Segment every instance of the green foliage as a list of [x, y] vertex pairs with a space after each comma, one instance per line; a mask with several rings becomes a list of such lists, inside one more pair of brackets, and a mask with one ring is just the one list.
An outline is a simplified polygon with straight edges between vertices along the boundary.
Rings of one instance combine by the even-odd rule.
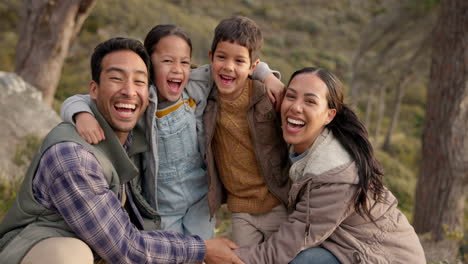
[[417, 105], [411, 104], [406, 104], [401, 106], [401, 111], [400, 118], [398, 124], [398, 131], [404, 131], [408, 137], [420, 138], [422, 136], [422, 132], [424, 123], [424, 119], [425, 109]]
[[421, 158], [421, 141], [401, 133], [393, 135], [393, 142], [388, 153], [392, 157], [396, 160], [403, 166], [407, 168], [415, 174], [417, 175]]
[[4, 175], [0, 175], [0, 221], [2, 220], [8, 209], [9, 208], [16, 197], [17, 191], [18, 190], [23, 178], [21, 177], [14, 181], [7, 180], [6, 176]]
[[13, 71], [14, 69], [14, 61], [15, 51], [17, 40], [17, 35], [13, 32], [8, 32], [9, 31], [2, 33], [1, 39], [2, 38], [3, 43], [1, 47], [2, 48], [2, 52], [0, 54], [0, 71]]
[[0, 15], [2, 23], [0, 23], [0, 30], [3, 32], [15, 28], [19, 21], [19, 16], [18, 11], [20, 7], [20, 1], [9, 1], [9, 3], [4, 2], [0, 2]]
[[439, 6], [440, 2], [440, 0], [420, 0], [416, 1], [409, 1], [407, 2], [408, 6], [413, 12], [421, 14], [429, 11]]
[[384, 184], [395, 196], [398, 200], [399, 204], [399, 208], [403, 211], [410, 220], [412, 217], [413, 205], [414, 201], [414, 197], [416, 182], [416, 175], [407, 168], [400, 163], [397, 159], [393, 158], [388, 154], [382, 151], [377, 151], [376, 154], [378, 159], [381, 163], [384, 169]]
[[427, 83], [425, 82], [423, 83], [413, 83], [407, 87], [404, 99], [403, 100], [403, 104], [414, 105], [416, 105], [422, 108], [425, 108], [427, 93], [426, 95], [427, 89], [426, 91]]
[[303, 32], [306, 32], [312, 35], [317, 35], [320, 31], [320, 26], [315, 23], [317, 22], [310, 17], [296, 17], [286, 23], [286, 28], [291, 30], [295, 30]]
[[451, 230], [445, 223], [442, 227], [443, 230], [445, 234], [445, 237], [450, 240], [456, 241], [460, 241], [463, 239], [464, 235], [462, 230]]
[[221, 208], [217, 211], [216, 216], [217, 221], [216, 223], [215, 232], [217, 237], [221, 237], [232, 238], [232, 227], [231, 214], [228, 209], [226, 204], [225, 204], [221, 206]]
[[[42, 140], [41, 138], [34, 134], [29, 134], [24, 136], [21, 143], [17, 145], [16, 150], [13, 156], [12, 160], [15, 165], [21, 168], [25, 168], [25, 166], [28, 166], [30, 162], [37, 150]], [[20, 185], [23, 179], [22, 175], [17, 177], [12, 178], [15, 180], [10, 180], [10, 178], [5, 175], [0, 175], [0, 220], [3, 218], [6, 212], [15, 198]]]
[[0, 32], [2, 32], [0, 35], [0, 47], [2, 51], [0, 54], [0, 71], [14, 71], [14, 58], [18, 37], [16, 31], [17, 24], [19, 23], [19, 17], [18, 12], [20, 5], [20, 1], [12, 1], [8, 2], [0, 2]]
[[[29, 166], [30, 162], [34, 156], [42, 141], [42, 139], [35, 134], [28, 134], [22, 138], [22, 142], [16, 146], [16, 150], [12, 158], [13, 163], [17, 166], [23, 169], [27, 166]], [[12, 178], [15, 180], [10, 180], [10, 178], [5, 175], [0, 175], [0, 220], [3, 218], [6, 212], [15, 198], [18, 190], [23, 180], [23, 176], [16, 175], [17, 177]], [[23, 170], [18, 170], [19, 172]]]
[[20, 167], [28, 165], [30, 161], [33, 157], [39, 147], [40, 143], [43, 142], [41, 138], [34, 134], [29, 134], [24, 137], [22, 143], [17, 145], [17, 147], [16, 151], [13, 156], [13, 163], [18, 166]]

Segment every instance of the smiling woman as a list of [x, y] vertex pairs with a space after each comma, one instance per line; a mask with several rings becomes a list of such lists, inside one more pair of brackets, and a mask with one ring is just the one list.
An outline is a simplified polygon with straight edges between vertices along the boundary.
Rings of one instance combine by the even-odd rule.
[[336, 113], [336, 109], [329, 109], [327, 99], [328, 89], [324, 82], [316, 75], [312, 73], [305, 73], [298, 75], [292, 79], [286, 91], [286, 94], [282, 104], [281, 111], [283, 130], [283, 136], [286, 142], [294, 146], [296, 153], [301, 154], [309, 148], [322, 131], [324, 127], [332, 121]]
[[367, 137], [367, 131], [356, 115], [343, 101], [342, 84], [336, 76], [329, 72], [319, 68], [308, 67], [295, 72], [291, 77], [281, 109], [283, 136], [286, 142], [292, 145], [294, 152], [290, 157], [293, 164], [290, 170], [290, 178], [293, 184], [289, 193], [289, 204], [294, 210], [280, 227], [279, 231], [262, 244], [237, 250], [237, 253], [245, 263], [289, 263], [293, 264], [312, 263], [425, 263], [425, 256], [416, 233], [405, 217], [397, 208], [397, 200], [382, 184], [382, 171], [379, 163], [375, 158], [372, 147]]

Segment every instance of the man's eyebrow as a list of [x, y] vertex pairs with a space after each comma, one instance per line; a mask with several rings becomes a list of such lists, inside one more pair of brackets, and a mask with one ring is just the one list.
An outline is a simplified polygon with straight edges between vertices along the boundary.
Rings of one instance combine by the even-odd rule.
[[148, 75], [146, 71], [140, 70], [136, 70], [135, 73], [140, 73], [141, 74]]
[[106, 70], [105, 72], [117, 71], [118, 72], [124, 73], [126, 72], [122, 69], [117, 67], [111, 67], [107, 69]]
[[[121, 73], [125, 73], [126, 71], [121, 68], [117, 67], [111, 67], [107, 69], [106, 72], [116, 71]], [[136, 70], [133, 72], [141, 74], [148, 75], [146, 71], [140, 70]]]

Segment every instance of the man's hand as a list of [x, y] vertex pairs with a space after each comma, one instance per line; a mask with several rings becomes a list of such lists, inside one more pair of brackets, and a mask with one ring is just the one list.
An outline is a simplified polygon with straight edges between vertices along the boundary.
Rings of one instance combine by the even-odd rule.
[[276, 111], [280, 111], [283, 98], [284, 94], [284, 85], [274, 74], [270, 72], [265, 78], [264, 81], [265, 86], [270, 100], [275, 106]]
[[87, 112], [82, 112], [75, 114], [74, 119], [75, 119], [76, 127], [78, 134], [90, 144], [96, 144], [105, 139], [104, 133], [102, 129], [97, 121], [93, 115]]
[[232, 250], [239, 248], [235, 243], [228, 239], [222, 238], [212, 238], [214, 239], [205, 240], [206, 248], [205, 264], [216, 263], [223, 263], [240, 264], [244, 264]]

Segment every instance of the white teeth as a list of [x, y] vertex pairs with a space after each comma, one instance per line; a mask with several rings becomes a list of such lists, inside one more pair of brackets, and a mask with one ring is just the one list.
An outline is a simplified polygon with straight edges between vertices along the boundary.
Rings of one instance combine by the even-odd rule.
[[173, 79], [175, 80], [168, 80], [171, 82], [175, 82], [180, 83], [183, 81], [181, 80], [177, 80]]
[[305, 122], [298, 120], [293, 119], [291, 118], [287, 118], [287, 122], [288, 122], [295, 125], [304, 125], [305, 123]]
[[122, 103], [119, 103], [115, 104], [115, 107], [120, 108], [124, 108], [133, 110], [137, 107], [133, 104], [126, 104]]
[[222, 78], [231, 80], [235, 78], [230, 76], [221, 75]]

